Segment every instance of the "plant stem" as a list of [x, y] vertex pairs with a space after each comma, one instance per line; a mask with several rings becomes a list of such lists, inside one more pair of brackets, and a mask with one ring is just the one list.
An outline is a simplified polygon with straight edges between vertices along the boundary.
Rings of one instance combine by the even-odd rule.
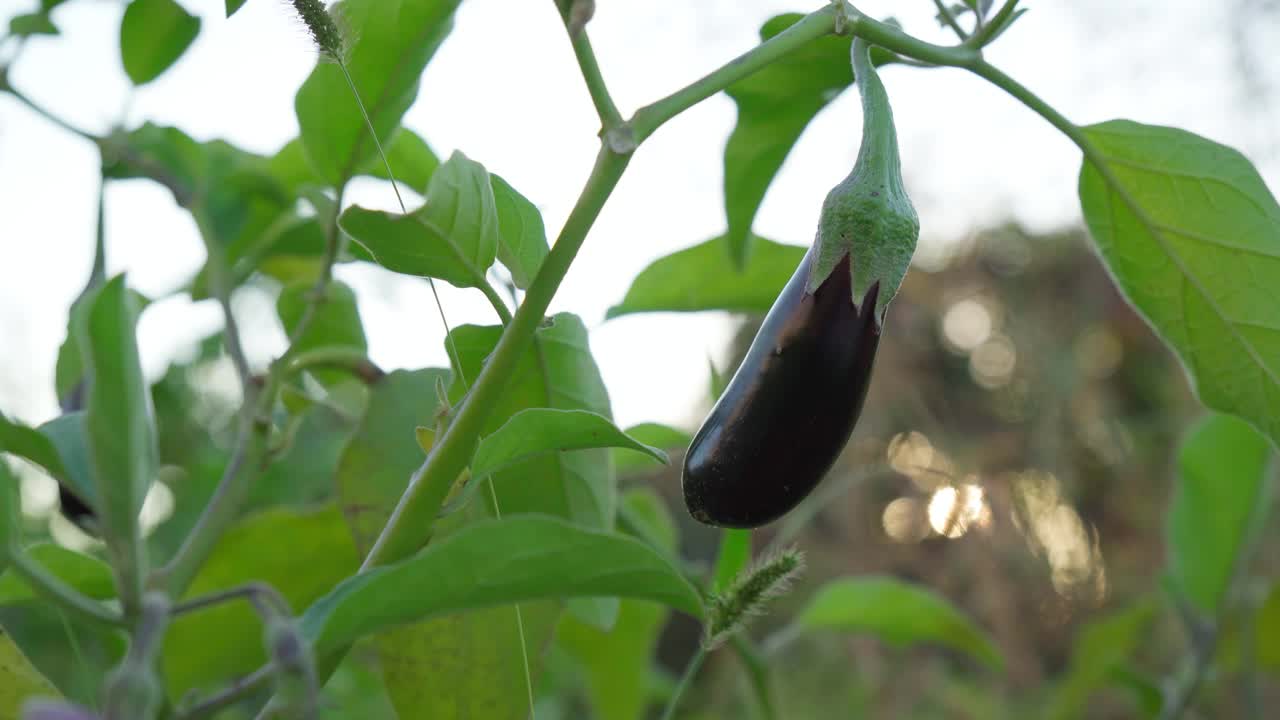
[[836, 9], [830, 5], [803, 18], [779, 34], [687, 86], [636, 111], [630, 123], [635, 142], [639, 144], [666, 122], [705, 99], [726, 88], [734, 82], [746, 77], [815, 40], [832, 32], [836, 21]]
[[333, 267], [336, 263], [342, 248], [342, 234], [338, 224], [338, 218], [341, 212], [346, 186], [345, 182], [337, 187], [333, 205], [333, 213], [327, 230], [325, 250], [322, 258], [320, 274], [310, 291], [308, 300], [298, 321], [288, 339], [288, 347], [281, 359], [286, 361], [297, 345], [297, 340], [303, 336], [318, 313], [320, 304], [324, 302], [333, 276]]
[[980, 49], [990, 43], [995, 37], [1001, 33], [1012, 19], [1018, 4], [1019, 0], [1007, 0], [993, 17], [987, 22], [979, 26], [968, 40], [968, 44], [975, 48]]
[[570, 2], [565, 4], [565, 11], [561, 14], [569, 34], [572, 47], [584, 80], [602, 126], [602, 135], [623, 125], [623, 119], [610, 94], [599, 68], [592, 46], [584, 28], [570, 28], [570, 14], [569, 9], [574, 3]]
[[174, 616], [197, 611], [233, 600], [244, 598], [249, 600], [264, 618], [266, 613], [271, 612], [287, 615], [291, 613], [287, 602], [274, 587], [264, 582], [251, 582], [243, 585], [205, 595], [174, 605], [171, 612]]
[[0, 92], [6, 92], [39, 116], [51, 123], [72, 134], [95, 143], [99, 142], [99, 138], [91, 133], [75, 126], [50, 112], [33, 101], [8, 83], [7, 78], [0, 74]]
[[706, 659], [707, 653], [706, 647], [700, 644], [694, 655], [690, 659], [678, 684], [663, 713], [662, 720], [673, 720], [680, 701], [690, 686], [694, 677]]
[[286, 376], [291, 376], [304, 371], [317, 368], [336, 369], [348, 372], [367, 384], [372, 384], [384, 376], [385, 372], [371, 361], [363, 351], [355, 347], [333, 346], [304, 351], [293, 356], [287, 364]]
[[[478, 286], [497, 314], [501, 322], [504, 326], [509, 324], [512, 320], [512, 316], [511, 312], [501, 297], [491, 283], [482, 278]], [[444, 322], [444, 317], [441, 313], [442, 322]], [[447, 322], [445, 322], [446, 330], [448, 329]], [[432, 287], [434, 293], [434, 284]], [[454, 353], [456, 356], [456, 347]]]
[[125, 626], [126, 622], [122, 615], [87, 597], [35, 562], [25, 551], [15, 548], [7, 552], [11, 567], [29, 586], [43, 597], [77, 617], [90, 620], [113, 627]]
[[480, 430], [495, 402], [505, 388], [512, 369], [529, 347], [549, 305], [595, 220], [628, 164], [629, 156], [615, 153], [603, 146], [578, 201], [529, 288], [527, 294], [442, 437], [437, 442], [423, 465], [414, 473], [404, 494], [364, 562], [364, 569], [397, 561], [413, 553], [429, 539], [437, 513], [454, 481], [470, 460]]
[[214, 694], [177, 713], [176, 717], [180, 720], [194, 720], [210, 716], [238, 701], [269, 683], [274, 675], [274, 667], [270, 662], [250, 674], [234, 681]]

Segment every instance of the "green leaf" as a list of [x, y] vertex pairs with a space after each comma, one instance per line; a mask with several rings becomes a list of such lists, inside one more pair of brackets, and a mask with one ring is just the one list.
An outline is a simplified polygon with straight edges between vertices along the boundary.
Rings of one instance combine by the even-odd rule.
[[721, 532], [721, 539], [713, 575], [712, 589], [718, 593], [725, 591], [748, 565], [751, 559], [752, 543], [752, 535], [750, 530], [742, 529], [726, 529]]
[[661, 462], [668, 462], [665, 452], [644, 444], [624, 433], [603, 416], [584, 410], [562, 410], [551, 408], [529, 408], [516, 413], [498, 430], [482, 439], [472, 460], [471, 469], [473, 480], [484, 477], [530, 457], [551, 452], [598, 448], [627, 448], [642, 452]]
[[1255, 619], [1255, 630], [1257, 662], [1262, 667], [1280, 674], [1280, 583], [1276, 583], [1259, 609]]
[[[424, 193], [433, 174], [440, 165], [439, 159], [424, 139], [410, 129], [401, 127], [395, 134], [392, 140], [385, 148], [387, 159], [398, 182], [402, 183], [420, 193]], [[373, 156], [366, 164], [360, 173], [386, 180], [391, 179], [387, 174], [386, 167], [381, 158]]]
[[[362, 351], [367, 350], [367, 343], [354, 292], [345, 284], [335, 280], [327, 284], [323, 299], [316, 304], [316, 310], [305, 332], [293, 340], [292, 347], [299, 353], [323, 347], [352, 348]], [[293, 338], [297, 327], [313, 298], [314, 282], [299, 282], [286, 287], [277, 299], [277, 311], [288, 337]], [[341, 370], [321, 369], [312, 373], [322, 384], [329, 385], [345, 380], [350, 376]]]
[[491, 174], [490, 178], [496, 205], [500, 230], [497, 256], [511, 274], [513, 281], [518, 288], [527, 289], [549, 251], [548, 243], [541, 213], [533, 204], [497, 174]]
[[[642, 423], [626, 429], [626, 434], [648, 446], [665, 450], [682, 450], [689, 445], [691, 437], [681, 430], [657, 423]], [[617, 448], [612, 452], [615, 468], [620, 475], [640, 470], [653, 468], [656, 460], [662, 460], [647, 454], [623, 448]]]
[[803, 629], [848, 631], [869, 633], [892, 645], [903, 646], [918, 643], [932, 643], [970, 654], [996, 670], [1004, 665], [1000, 653], [984, 632], [950, 603], [926, 589], [886, 577], [864, 576], [858, 578], [833, 581], [822, 587], [798, 617], [797, 622]]
[[38, 430], [10, 420], [0, 413], [0, 452], [9, 453], [38, 465], [55, 478], [66, 478], [67, 472], [60, 456], [53, 442]]
[[0, 458], [0, 573], [4, 573], [8, 563], [7, 555], [10, 548], [16, 548], [21, 544], [22, 528], [22, 519], [19, 480], [10, 469], [6, 461]]
[[664, 607], [635, 600], [624, 600], [620, 605], [617, 619], [612, 629], [607, 632], [569, 616], [565, 618], [557, 629], [556, 640], [577, 662], [586, 680], [589, 701], [594, 711], [591, 716], [605, 720], [639, 720], [648, 704], [647, 680], [659, 634], [669, 613]]
[[11, 18], [9, 26], [9, 34], [18, 37], [25, 37], [37, 35], [57, 36], [59, 31], [45, 11], [16, 15]]
[[158, 453], [148, 386], [142, 373], [136, 339], [137, 306], [126, 288], [123, 274], [110, 280], [92, 296], [87, 315], [77, 333], [85, 353], [85, 368], [89, 383], [85, 424], [97, 502], [95, 506], [108, 543], [132, 544], [143, 501], [158, 470]]
[[155, 79], [176, 62], [196, 38], [201, 24], [200, 19], [189, 14], [175, 0], [132, 0], [124, 12], [120, 33], [120, 43], [124, 70], [134, 85], [143, 85]]
[[[736, 102], [738, 113], [737, 123], [727, 142], [724, 157], [724, 191], [728, 229], [725, 238], [736, 268], [746, 267], [752, 242], [752, 223], [769, 186], [791, 149], [814, 116], [854, 81], [850, 61], [851, 37], [830, 36], [816, 40], [728, 87], [725, 92]], [[802, 14], [790, 13], [770, 18], [760, 30], [761, 41], [771, 39], [802, 18]]]
[[406, 216], [352, 207], [343, 212], [339, 225], [371, 254], [377, 263], [395, 272], [443, 279], [458, 287], [479, 287], [485, 283], [484, 274], [495, 260], [498, 243], [498, 215], [488, 173], [484, 167], [456, 151], [448, 161], [432, 174], [423, 206]]
[[619, 506], [619, 515], [625, 522], [626, 531], [630, 534], [663, 553], [675, 561], [679, 562], [678, 550], [679, 540], [678, 528], [663, 498], [652, 488], [645, 486], [638, 486], [629, 489], [623, 493]]
[[[330, 506], [317, 510], [276, 509], [252, 516], [226, 532], [185, 596], [189, 599], [252, 582], [267, 583], [279, 591], [291, 607], [298, 611], [316, 600], [357, 569], [358, 559], [342, 516], [336, 507]], [[251, 672], [265, 661], [261, 621], [246, 602], [231, 602], [176, 618], [165, 635], [162, 657], [166, 685], [174, 698], [193, 688], [216, 689], [234, 678]]]
[[[647, 684], [658, 639], [669, 613], [665, 607], [642, 601], [628, 599], [621, 601], [616, 622], [610, 630], [604, 630], [569, 616], [564, 618], [557, 629], [556, 641], [576, 660], [586, 680], [588, 697], [597, 717], [603, 720], [639, 720], [650, 700]], [[678, 530], [662, 499], [652, 489], [641, 487], [626, 492], [620, 500], [620, 511], [635, 520], [646, 541], [666, 557], [677, 558]]]
[[1201, 401], [1209, 408], [1245, 418], [1280, 445], [1280, 316], [1275, 311], [1280, 295], [1280, 207], [1251, 163], [1237, 151], [1182, 130], [1116, 120], [1082, 129], [1100, 153], [1101, 169], [1087, 159], [1080, 173], [1079, 194], [1087, 223], [1102, 256], [1124, 293], [1187, 367]]
[[[440, 164], [438, 157], [422, 137], [408, 128], [401, 127], [384, 147], [397, 181], [419, 193], [424, 193], [431, 176]], [[272, 176], [293, 194], [299, 194], [303, 186], [324, 186], [324, 179], [315, 172], [307, 158], [306, 151], [301, 138], [294, 138], [281, 148], [270, 160], [270, 169]], [[384, 162], [375, 154], [368, 157], [356, 173], [389, 181]]]
[[449, 371], [441, 369], [401, 370], [391, 371], [371, 386], [367, 407], [358, 427], [343, 449], [337, 465], [336, 480], [338, 493], [361, 556], [371, 547], [403, 493], [411, 475], [426, 457], [415, 440], [414, 429], [418, 426], [433, 426], [437, 403], [434, 387], [437, 379], [448, 380]]
[[1077, 631], [1068, 670], [1051, 694], [1048, 704], [1041, 716], [1055, 720], [1067, 720], [1086, 717], [1087, 704], [1091, 693], [1117, 680], [1118, 671], [1135, 652], [1155, 614], [1156, 605], [1149, 600], [1142, 600], [1129, 607], [1090, 620]]
[[717, 310], [747, 313], [763, 313], [768, 311], [806, 253], [803, 247], [779, 244], [760, 238], [755, 239], [753, 251], [742, 272], [735, 270], [726, 251], [725, 240], [722, 236], [656, 260], [636, 277], [621, 303], [610, 308], [607, 313], [608, 318], [639, 312], [691, 312]]
[[[24, 551], [33, 561], [42, 566], [50, 573], [81, 593], [93, 599], [103, 600], [116, 597], [114, 581], [110, 566], [98, 558], [82, 554], [52, 543], [43, 543], [29, 546]], [[0, 606], [14, 605], [44, 600], [19, 576], [10, 570], [0, 575]]]
[[[385, 633], [375, 638], [388, 694], [404, 720], [420, 717], [435, 718], [467, 717], [466, 712], [496, 718], [519, 718], [528, 705], [524, 698], [524, 655], [513, 608], [508, 606], [437, 618]], [[448, 370], [393, 371], [374, 384], [361, 426], [343, 451], [337, 476], [340, 495], [350, 526], [362, 551], [373, 543], [398, 501], [409, 479], [425, 458], [414, 437], [415, 426], [434, 426], [437, 404], [436, 381], [447, 381]], [[554, 603], [526, 603], [521, 606], [526, 645], [540, 648], [550, 636], [561, 608]], [[450, 534], [470, 519], [460, 512], [437, 523], [434, 534], [437, 540]], [[536, 672], [538, 656], [530, 658]]]
[[17, 720], [20, 716], [22, 706], [28, 699], [41, 697], [46, 698], [57, 698], [61, 696], [51, 682], [36, 669], [13, 641], [7, 633], [0, 631], [0, 720]]
[[225, 0], [225, 15], [228, 19], [245, 4], [246, 0]]
[[1244, 421], [1234, 417], [1214, 414], [1204, 419], [1190, 432], [1181, 449], [1179, 460], [1180, 476], [1168, 517], [1169, 572], [1173, 585], [1183, 597], [1212, 620], [1217, 617], [1250, 536], [1260, 528], [1270, 503], [1268, 478], [1272, 464], [1272, 452], [1267, 440]]
[[[608, 395], [589, 348], [586, 328], [575, 315], [561, 314], [549, 319], [535, 332], [533, 345], [510, 375], [503, 398], [491, 411], [480, 436], [491, 435], [516, 413], [527, 408], [548, 408], [589, 411], [611, 419]], [[602, 448], [532, 457], [492, 476], [497, 505], [502, 514], [534, 512], [560, 516], [593, 528], [612, 528], [616, 503], [616, 482], [609, 451]], [[469, 379], [477, 378], [483, 363], [502, 335], [502, 326], [465, 326], [455, 330], [451, 339], [461, 365], [450, 391], [450, 402], [459, 403]], [[583, 619], [604, 627], [611, 625], [617, 605], [613, 600], [593, 599], [572, 601], [569, 609]]]
[[[491, 411], [481, 436], [492, 435], [517, 413], [528, 408], [552, 408], [564, 410], [585, 410], [607, 418], [612, 417], [607, 393], [589, 349], [586, 329], [579, 318], [570, 314], [558, 314], [535, 332], [534, 344], [510, 375], [503, 397]], [[536, 456], [497, 473], [493, 478], [502, 513], [536, 512], [557, 515], [594, 528], [612, 528], [616, 498], [609, 453], [603, 449]], [[461, 376], [456, 372], [450, 392], [450, 402], [459, 402], [466, 387], [461, 378], [474, 380], [502, 333], [502, 326], [463, 326], [453, 330], [452, 339], [461, 363]]]
[[306, 610], [302, 627], [321, 657], [371, 633], [429, 617], [474, 609], [556, 597], [632, 597], [666, 604], [700, 617], [702, 605], [698, 593], [666, 559], [639, 541], [611, 533], [585, 529], [556, 518], [536, 515], [513, 515], [501, 520], [483, 521], [433, 543], [404, 562], [365, 571], [345, 581]]
[[[379, 139], [389, 139], [417, 95], [420, 78], [429, 60], [452, 28], [452, 15], [460, 0], [345, 0], [332, 9], [340, 20], [349, 46], [346, 66]], [[341, 67], [322, 57], [296, 95], [295, 108], [306, 153], [315, 171], [331, 186], [341, 186], [377, 152]]]

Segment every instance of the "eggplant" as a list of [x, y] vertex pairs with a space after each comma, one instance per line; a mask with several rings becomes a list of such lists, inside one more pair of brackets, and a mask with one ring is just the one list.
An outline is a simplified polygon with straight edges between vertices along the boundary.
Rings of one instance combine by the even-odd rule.
[[887, 94], [872, 63], [868, 44], [859, 37], [851, 43], [851, 62], [862, 101], [864, 134], [852, 172], [829, 192], [823, 204], [814, 243], [768, 313], [741, 366], [692, 441], [685, 460], [681, 485], [689, 513], [704, 524], [749, 529], [774, 521], [792, 509], [818, 485], [847, 443], [862, 409], [888, 303], [896, 293], [909, 266], [919, 235], [919, 220], [902, 182], [897, 141]]
[[813, 293], [807, 289], [814, 250], [810, 249], [770, 310], [736, 373], [694, 438], [685, 459], [682, 483], [686, 506], [694, 518], [709, 525], [750, 529], [776, 520], [803, 500], [829, 471], [851, 435], [865, 399], [881, 330], [875, 312], [879, 283], [873, 283], [859, 303], [852, 301], [852, 272], [847, 255]]

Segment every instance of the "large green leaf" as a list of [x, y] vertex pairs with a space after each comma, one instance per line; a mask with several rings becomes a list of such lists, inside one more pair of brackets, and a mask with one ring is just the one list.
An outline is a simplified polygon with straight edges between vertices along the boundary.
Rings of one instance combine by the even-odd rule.
[[[435, 153], [421, 136], [409, 129], [402, 127], [395, 134], [391, 141], [385, 148], [387, 158], [397, 182], [404, 184], [418, 193], [425, 193], [431, 178], [441, 163]], [[380, 157], [371, 157], [360, 172], [389, 181], [386, 166]]]
[[[490, 412], [482, 436], [491, 435], [518, 411], [530, 408], [579, 409], [612, 418], [608, 395], [590, 352], [586, 328], [578, 317], [565, 313], [550, 318], [535, 332], [533, 346], [509, 376], [503, 397]], [[612, 528], [616, 502], [616, 481], [608, 449], [589, 449], [530, 458], [493, 475], [494, 496], [501, 513], [536, 512], [564, 517], [589, 527]], [[496, 345], [503, 329], [499, 326], [466, 326], [456, 329], [451, 337], [461, 364], [449, 393], [456, 404], [470, 381], [477, 377], [485, 359]], [[593, 599], [572, 601], [570, 610], [604, 629], [612, 623], [618, 603], [610, 599]]]
[[549, 251], [543, 219], [537, 207], [512, 187], [506, 180], [495, 174], [491, 174], [490, 178], [495, 199], [500, 229], [500, 235], [497, 253], [498, 257], [511, 274], [512, 280], [517, 287], [526, 290]]
[[[738, 111], [737, 123], [727, 142], [724, 157], [724, 191], [728, 230], [726, 234], [727, 247], [737, 267], [745, 267], [753, 243], [751, 232], [753, 220], [769, 186], [791, 149], [813, 117], [853, 82], [850, 55], [851, 37], [825, 37], [812, 42], [728, 87], [725, 92], [735, 101]], [[771, 39], [802, 18], [797, 12], [771, 17], [760, 30], [761, 41]]]
[[155, 79], [178, 60], [195, 39], [200, 29], [200, 19], [187, 13], [175, 0], [132, 0], [125, 10], [120, 28], [120, 45], [124, 69], [134, 85], [142, 85]]
[[[659, 634], [669, 613], [665, 607], [642, 601], [628, 599], [621, 602], [616, 623], [612, 629], [605, 631], [570, 616], [564, 618], [557, 630], [556, 640], [578, 663], [586, 679], [588, 695], [596, 716], [604, 720], [637, 720], [642, 717], [648, 700], [647, 684]], [[647, 519], [645, 537], [653, 538], [659, 551], [673, 558], [677, 553], [677, 527], [661, 499], [650, 488], [637, 488], [625, 493], [620, 508]]]
[[[491, 608], [433, 619], [389, 631], [377, 637], [377, 647], [387, 691], [403, 720], [465, 718], [479, 714], [497, 720], [522, 717], [527, 710], [525, 696], [524, 648], [535, 654], [550, 634], [560, 610], [557, 604], [546, 602], [521, 604], [521, 617], [526, 643], [522, 640], [512, 607]], [[434, 426], [437, 400], [436, 382], [448, 383], [448, 370], [392, 371], [372, 386], [369, 403], [358, 430], [343, 451], [339, 465], [338, 488], [349, 524], [362, 551], [370, 546], [394, 508], [409, 479], [425, 458], [413, 434], [416, 426]], [[484, 517], [488, 508], [477, 503], [466, 513], [456, 513], [436, 523], [435, 538], [447, 537], [476, 516]], [[537, 656], [530, 659], [536, 677]]]
[[526, 459], [546, 453], [596, 448], [627, 448], [642, 452], [661, 462], [668, 462], [665, 453], [628, 436], [605, 417], [585, 410], [562, 410], [550, 408], [528, 408], [517, 413], [495, 432], [481, 440], [471, 463], [472, 480], [482, 478]]
[[390, 372], [371, 385], [366, 410], [354, 434], [342, 450], [337, 466], [336, 483], [340, 500], [361, 556], [371, 547], [405, 489], [412, 474], [426, 457], [414, 438], [414, 428], [420, 426], [433, 426], [437, 403], [436, 382], [448, 382], [449, 371], [441, 369], [401, 370]]
[[[107, 599], [115, 597], [114, 581], [110, 566], [98, 558], [82, 554], [52, 543], [42, 543], [28, 547], [24, 550], [34, 562], [41, 566], [49, 573], [86, 596], [95, 599]], [[20, 604], [36, 601], [42, 598], [17, 574], [11, 571], [0, 574], [0, 606]]]
[[8, 634], [0, 630], [0, 720], [19, 720], [22, 705], [29, 699], [42, 697], [47, 698], [61, 697], [56, 689], [30, 662], [13, 641]]
[[733, 267], [722, 236], [655, 260], [636, 277], [621, 303], [610, 308], [606, 316], [610, 318], [637, 312], [688, 312], [719, 310], [748, 313], [763, 313], [768, 311], [804, 256], [806, 248], [775, 243], [761, 238], [755, 238], [754, 248], [743, 270], [739, 271]]
[[1280, 266], [1280, 207], [1251, 163], [1237, 151], [1182, 130], [1116, 120], [1082, 129], [1101, 155], [1085, 161], [1080, 174], [1079, 193], [1088, 228], [1119, 287], [1188, 368], [1200, 399], [1210, 408], [1246, 418], [1280, 445]]
[[[85, 368], [89, 384], [85, 423], [97, 501], [96, 508], [108, 544], [123, 548], [132, 543], [143, 501], [158, 470], [158, 452], [148, 385], [142, 373], [136, 338], [137, 305], [125, 286], [123, 274], [110, 280], [93, 295], [84, 322], [77, 330], [85, 356]], [[132, 557], [131, 551], [122, 557]]]
[[993, 668], [1000, 668], [1003, 662], [999, 651], [983, 631], [950, 603], [926, 589], [885, 577], [864, 576], [857, 578], [832, 581], [820, 589], [796, 620], [806, 630], [833, 630], [869, 633], [890, 644], [902, 646], [918, 643], [932, 643], [970, 654]]
[[512, 515], [503, 519], [479, 522], [433, 543], [413, 557], [399, 563], [366, 571], [350, 578], [306, 610], [302, 627], [321, 657], [373, 632], [437, 615], [547, 598], [570, 597], [632, 597], [662, 603], [700, 617], [703, 609], [698, 593], [666, 559], [640, 541], [608, 532], [589, 530], [553, 517], [537, 515]]
[[377, 263], [395, 272], [443, 279], [458, 287], [477, 287], [485, 284], [485, 273], [493, 263], [497, 253], [499, 230], [498, 215], [488, 174], [482, 166], [456, 151], [448, 161], [432, 174], [423, 206], [406, 215], [382, 212], [352, 206], [342, 213], [338, 224], [362, 246]]
[[[426, 65], [452, 27], [452, 15], [460, 0], [345, 0], [334, 7], [349, 46], [345, 64], [379, 139], [388, 140], [417, 95], [420, 79]], [[341, 185], [375, 154], [375, 148], [341, 66], [322, 57], [298, 92], [294, 103], [306, 152], [317, 173], [331, 186]]]
[[1252, 534], [1258, 532], [1270, 503], [1268, 476], [1273, 469], [1272, 450], [1267, 440], [1247, 423], [1235, 417], [1215, 414], [1201, 421], [1189, 434], [1179, 454], [1180, 476], [1168, 518], [1169, 573], [1174, 587], [1195, 607], [1213, 620], [1221, 610], [1232, 580], [1242, 559], [1240, 555]]
[[[504, 395], [490, 412], [482, 436], [492, 435], [517, 413], [528, 408], [550, 408], [564, 410], [585, 410], [607, 418], [612, 417], [607, 392], [590, 352], [586, 328], [577, 316], [559, 313], [536, 331], [533, 347], [523, 357], [509, 377]], [[616, 498], [610, 455], [604, 448], [535, 456], [497, 473], [493, 479], [501, 513], [536, 512], [560, 516], [590, 527], [612, 528]], [[450, 395], [454, 402], [460, 400], [467, 384], [478, 376], [483, 362], [495, 346], [502, 332], [501, 326], [463, 326], [453, 330], [452, 339], [461, 363], [461, 375], [456, 373]]]
[[[188, 590], [187, 599], [253, 582], [267, 583], [278, 590], [296, 612], [306, 607], [356, 570], [359, 563], [347, 529], [338, 509], [331, 506], [318, 510], [302, 511], [279, 509], [253, 515], [224, 534], [214, 552]], [[213, 689], [253, 670], [265, 661], [260, 620], [246, 602], [232, 602], [176, 618], [165, 635], [162, 659], [166, 683], [174, 698], [193, 688]]]

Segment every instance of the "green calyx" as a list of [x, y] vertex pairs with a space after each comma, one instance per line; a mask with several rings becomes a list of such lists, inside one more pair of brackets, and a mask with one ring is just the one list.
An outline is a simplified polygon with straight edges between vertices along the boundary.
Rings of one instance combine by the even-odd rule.
[[880, 282], [875, 314], [881, 318], [905, 276], [919, 236], [919, 220], [902, 181], [896, 134], [887, 93], [871, 61], [869, 45], [862, 38], [855, 38], [851, 52], [856, 84], [861, 95], [864, 119], [862, 141], [854, 168], [848, 176], [831, 190], [824, 202], [815, 241], [815, 255], [808, 282], [808, 291], [813, 292], [830, 276], [845, 255], [849, 255], [852, 278], [853, 301], [859, 304], [872, 284]]

